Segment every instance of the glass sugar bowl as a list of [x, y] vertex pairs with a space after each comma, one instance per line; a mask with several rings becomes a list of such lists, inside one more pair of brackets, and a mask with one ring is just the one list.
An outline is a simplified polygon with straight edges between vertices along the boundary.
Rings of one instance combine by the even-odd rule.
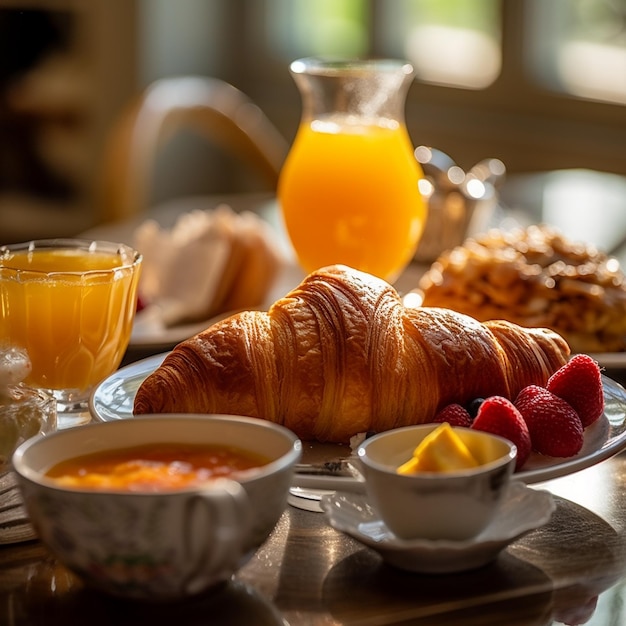
[[19, 445], [28, 439], [39, 434], [45, 434], [56, 430], [57, 422], [56, 399], [45, 391], [29, 388], [22, 383], [30, 371], [30, 362], [25, 351], [15, 348], [0, 347], [0, 473], [10, 469], [13, 452]]

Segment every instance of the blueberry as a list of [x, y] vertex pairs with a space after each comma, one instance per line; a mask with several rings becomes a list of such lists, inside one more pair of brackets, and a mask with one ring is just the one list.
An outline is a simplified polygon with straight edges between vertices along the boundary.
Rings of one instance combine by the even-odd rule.
[[485, 400], [484, 398], [477, 398], [468, 403], [467, 409], [472, 419], [476, 417], [480, 407]]

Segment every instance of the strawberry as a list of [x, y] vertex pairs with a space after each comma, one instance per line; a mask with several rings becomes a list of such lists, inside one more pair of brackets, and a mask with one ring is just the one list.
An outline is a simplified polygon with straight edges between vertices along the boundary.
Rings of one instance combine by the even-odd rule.
[[604, 412], [604, 399], [601, 376], [601, 371], [598, 363], [589, 356], [584, 354], [578, 354], [551, 376], [546, 385], [547, 389], [555, 395], [561, 398], [571, 405], [578, 414], [584, 428], [596, 421]]
[[541, 454], [557, 457], [570, 457], [578, 453], [582, 447], [584, 438], [584, 431], [580, 418], [572, 406], [545, 388], [535, 385], [531, 385], [521, 390], [514, 403], [528, 426], [533, 449]]
[[137, 313], [141, 311], [145, 308], [146, 308], [146, 304], [141, 295], [137, 295], [136, 306], [136, 311]]
[[531, 449], [531, 440], [528, 428], [520, 413], [511, 401], [501, 396], [493, 396], [484, 400], [480, 406], [476, 417], [472, 423], [472, 428], [492, 433], [508, 439], [516, 445], [517, 453], [516, 470], [521, 469], [530, 455]]
[[470, 427], [472, 421], [469, 413], [465, 408], [458, 404], [451, 404], [446, 406], [438, 412], [432, 421], [435, 423], [447, 422], [453, 426]]

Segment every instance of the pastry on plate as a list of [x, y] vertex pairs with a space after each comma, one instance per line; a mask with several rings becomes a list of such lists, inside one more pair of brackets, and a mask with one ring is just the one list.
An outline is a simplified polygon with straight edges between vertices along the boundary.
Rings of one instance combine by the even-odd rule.
[[439, 409], [453, 402], [464, 404], [473, 399], [499, 394], [513, 399], [521, 389], [531, 384], [544, 385], [550, 376], [566, 362], [570, 353], [567, 343], [555, 332], [544, 329], [526, 329], [505, 321], [484, 323], [446, 308], [406, 308], [396, 290], [384, 280], [344, 266], [330, 266], [311, 273], [301, 284], [270, 307], [268, 312], [248, 311], [227, 318], [177, 346], [139, 388], [134, 401], [134, 413], [229, 413], [263, 418], [285, 425], [305, 440], [345, 443], [359, 433], [384, 431], [400, 426], [430, 422]]
[[146, 219], [134, 232], [134, 245], [143, 255], [143, 266], [139, 290], [143, 302], [159, 309], [159, 316], [167, 327], [181, 323], [207, 319], [222, 312], [258, 306], [264, 303], [283, 261], [273, 232], [268, 224], [252, 212], [236, 213], [227, 205], [221, 205], [213, 210], [195, 210], [181, 215], [171, 229], [163, 228], [153, 219]]
[[493, 230], [466, 240], [463, 245], [442, 254], [422, 277], [418, 286], [425, 306], [446, 307], [469, 315], [481, 321], [504, 319], [526, 327], [543, 327], [553, 329], [565, 338], [573, 351], [582, 353], [619, 352], [626, 350], [626, 280], [617, 260], [590, 245], [569, 240], [555, 229], [543, 224], [511, 231]]

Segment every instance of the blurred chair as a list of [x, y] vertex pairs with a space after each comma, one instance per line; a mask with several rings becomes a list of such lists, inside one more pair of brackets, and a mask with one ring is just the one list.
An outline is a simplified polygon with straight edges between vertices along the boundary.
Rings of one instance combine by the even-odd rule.
[[255, 168], [272, 188], [276, 187], [281, 167], [288, 150], [287, 142], [258, 106], [247, 96], [235, 87], [219, 79], [206, 77], [186, 76], [160, 79], [147, 87], [145, 91], [122, 112], [112, 131], [105, 149], [99, 195], [101, 205], [99, 209], [101, 222], [111, 222], [141, 213], [148, 208], [150, 184], [158, 153], [175, 134], [183, 130], [195, 132], [228, 151]]

